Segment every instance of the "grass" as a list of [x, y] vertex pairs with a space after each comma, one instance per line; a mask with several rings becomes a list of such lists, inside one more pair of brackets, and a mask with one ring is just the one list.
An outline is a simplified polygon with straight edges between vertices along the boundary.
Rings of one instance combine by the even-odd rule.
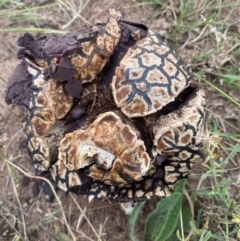
[[[191, 241], [224, 240], [240, 240], [240, 205], [237, 200], [239, 200], [240, 178], [239, 174], [240, 146], [240, 130], [236, 123], [240, 115], [240, 101], [239, 96], [233, 96], [232, 91], [240, 90], [240, 75], [239, 71], [240, 53], [240, 37], [238, 31], [239, 18], [236, 9], [240, 7], [240, 1], [231, 1], [211, 0], [199, 1], [181, 0], [177, 3], [173, 1], [148, 0], [138, 2], [136, 8], [149, 8], [149, 19], [153, 23], [160, 18], [166, 18], [172, 23], [164, 37], [187, 61], [193, 72], [195, 77], [209, 92], [209, 100], [206, 107], [206, 121], [205, 146], [206, 160], [201, 164], [205, 171], [199, 175], [199, 181], [196, 190], [185, 190], [184, 194], [188, 201], [187, 207], [182, 207], [180, 214], [179, 223], [172, 235], [173, 240]], [[0, 33], [21, 33], [27, 31], [34, 33], [56, 33], [63, 34], [73, 30], [79, 22], [84, 22], [85, 26], [90, 24], [84, 17], [84, 10], [90, 7], [92, 1], [56, 1], [41, 5], [28, 6], [19, 1], [5, 0], [0, 3], [0, 20], [3, 24], [0, 29]], [[49, 211], [44, 214], [40, 223], [44, 228], [53, 225], [53, 235], [56, 240], [77, 240], [81, 237], [87, 240], [103, 240], [105, 220], [98, 232], [88, 218], [89, 209], [81, 207], [74, 196], [70, 195], [71, 199], [78, 211], [78, 225], [74, 228], [61, 198], [55, 192], [57, 208], [49, 206]], [[7, 221], [11, 217], [9, 224], [12, 240], [27, 240], [29, 228], [25, 221], [30, 218], [24, 210], [20, 194], [22, 173], [33, 178], [40, 178], [31, 175], [23, 168], [16, 165], [17, 155], [12, 157], [10, 153], [5, 153], [4, 151], [9, 142], [6, 135], [1, 135], [0, 151], [4, 159], [4, 164], [7, 168], [15, 197], [11, 204], [0, 199], [0, 213], [3, 220]], [[15, 119], [19, 116], [12, 110], [8, 110], [4, 102], [0, 103], [0, 110]], [[138, 228], [137, 216], [133, 216], [130, 237], [137, 239], [134, 235], [133, 227]], [[80, 229], [84, 218], [90, 231]], [[231, 118], [227, 118], [227, 113], [231, 113]], [[0, 130], [5, 126], [3, 122]]]
[[[66, 217], [67, 214], [63, 207], [62, 202], [51, 183], [48, 179], [38, 176], [34, 176], [25, 171], [17, 165], [13, 163], [13, 160], [10, 160], [7, 156], [4, 140], [3, 138], [1, 143], [2, 147], [0, 154], [7, 166], [9, 175], [11, 177], [13, 189], [15, 194], [21, 215], [21, 219], [19, 219], [19, 223], [23, 226], [19, 228], [22, 229], [23, 235], [22, 240], [28, 240], [27, 234], [27, 230], [25, 218], [27, 215], [23, 210], [22, 205], [19, 198], [19, 193], [17, 189], [20, 183], [16, 171], [18, 171], [25, 176], [34, 179], [42, 180], [50, 186], [56, 201], [59, 206], [60, 211], [61, 215], [60, 216], [63, 220], [60, 219], [56, 216], [59, 216], [59, 211], [55, 212], [51, 212], [46, 215], [42, 221], [44, 223], [51, 222], [55, 219], [59, 219], [61, 223], [66, 225], [68, 232], [70, 237], [63, 233], [58, 225], [54, 225], [55, 238], [58, 240], [66, 240], [64, 241], [73, 240], [77, 240], [76, 236], [73, 232], [73, 230], [79, 234], [83, 237], [87, 238], [89, 240], [93, 240], [82, 232], [75, 229], [71, 227]], [[86, 210], [87, 209], [83, 210], [72, 194], [70, 192], [70, 196], [78, 209], [79, 209], [80, 214], [78, 223], [80, 223], [83, 217], [87, 222], [91, 228], [97, 239], [100, 240], [101, 233], [100, 231], [99, 235], [85, 214]], [[2, 202], [0, 206], [0, 212], [5, 208]], [[2, 217], [9, 215], [8, 211], [7, 213], [1, 212]], [[16, 236], [12, 239], [15, 240]], [[17, 234], [19, 232], [16, 230]], [[14, 229], [14, 226], [11, 227]]]
[[[84, 22], [88, 25], [92, 24], [80, 15], [85, 8], [88, 4], [89, 0], [83, 1], [67, 1], [67, 2], [60, 0], [52, 1], [53, 3], [40, 4], [40, 2], [38, 6], [37, 3], [33, 6], [25, 4], [20, 1], [5, 0], [0, 5], [0, 20], [5, 21], [6, 26], [2, 25], [0, 29], [0, 33], [18, 32], [45, 33], [47, 34], [52, 33], [61, 34], [65, 34], [70, 31], [65, 29], [70, 25], [77, 19], [79, 19]], [[62, 24], [62, 18], [69, 20], [63, 24]], [[52, 26], [54, 27], [50, 29], [44, 27], [44, 25]], [[14, 28], [8, 27], [14, 25]], [[8, 21], [5, 20], [8, 19]]]

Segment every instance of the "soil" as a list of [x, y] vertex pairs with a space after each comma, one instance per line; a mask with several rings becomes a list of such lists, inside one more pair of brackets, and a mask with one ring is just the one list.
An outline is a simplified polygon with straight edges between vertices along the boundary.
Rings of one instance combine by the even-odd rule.
[[[19, 172], [15, 170], [17, 186], [12, 185], [12, 180], [9, 174], [8, 166], [1, 157], [0, 160], [0, 181], [1, 185], [0, 194], [0, 207], [2, 203], [2, 213], [5, 214], [0, 216], [0, 240], [9, 241], [13, 239], [14, 233], [24, 238], [24, 234], [22, 222], [22, 212], [24, 215], [28, 240], [48, 241], [56, 239], [58, 229], [62, 234], [66, 234], [70, 237], [67, 229], [64, 224], [59, 206], [55, 199], [50, 201], [44, 195], [42, 186], [42, 182], [33, 179], [29, 179]], [[136, 1], [116, 0], [109, 1], [107, 0], [97, 1], [91, 0], [82, 13], [82, 15], [89, 23], [103, 22], [107, 21], [107, 11], [109, 7], [124, 11], [126, 20], [133, 21], [141, 23], [158, 32], [165, 38], [171, 37], [171, 23], [174, 23], [174, 16], [171, 10], [159, 14], [160, 10], [154, 10], [150, 6], [136, 7]], [[77, 202], [82, 209], [86, 209], [85, 213], [90, 222], [102, 240], [111, 241], [118, 240], [120, 241], [129, 240], [128, 229], [128, 224], [129, 216], [124, 213], [119, 204], [95, 200], [89, 202], [86, 195], [74, 196]], [[22, 115], [21, 110], [15, 105], [7, 106], [4, 102], [6, 84], [0, 80], [0, 137], [6, 137], [6, 150], [9, 160], [17, 165], [31, 175], [35, 175], [35, 171], [31, 163], [26, 147], [26, 138], [22, 131]], [[58, 194], [60, 198], [69, 223], [75, 230], [74, 232], [78, 238], [77, 240], [98, 240], [95, 234], [86, 220], [82, 215], [72, 198], [72, 196], [59, 190]], [[0, 34], [0, 46], [1, 52], [0, 63], [0, 72], [1, 78], [8, 80], [13, 71], [20, 62], [17, 58], [17, 39], [22, 34], [16, 33], [8, 33], [4, 34]], [[240, 112], [231, 102], [221, 97], [213, 90], [209, 88], [208, 111], [206, 121], [209, 122], [214, 118], [219, 119], [223, 116], [236, 127], [240, 128], [239, 116]], [[46, 10], [46, 16], [54, 16], [54, 18], [47, 17], [41, 21], [41, 27], [60, 29], [69, 20], [67, 16], [56, 10]], [[154, 208], [159, 198], [153, 198], [145, 203], [144, 207], [138, 219], [135, 230], [140, 241], [143, 234], [144, 224], [147, 216]], [[187, 185], [190, 190], [195, 190], [198, 185], [201, 174], [205, 171], [200, 164], [196, 164], [189, 176]], [[193, 56], [203, 47], [201, 42], [192, 48], [181, 48], [183, 43], [179, 43], [177, 50], [180, 56], [189, 64]], [[75, 31], [87, 26], [86, 22], [80, 19], [78, 19], [68, 26], [68, 31]], [[236, 184], [240, 170], [235, 171], [231, 170], [228, 174]], [[238, 166], [240, 162], [240, 156], [234, 158], [229, 169]], [[224, 132], [236, 133], [235, 129], [227, 128], [223, 122], [222, 127]], [[4, 26], [17, 25], [6, 18]], [[239, 13], [235, 15], [231, 20], [233, 22], [238, 20]], [[236, 197], [238, 189], [233, 189], [231, 195]], [[230, 93], [238, 99], [239, 95], [233, 91]], [[21, 204], [19, 208], [16, 191]], [[76, 110], [72, 115], [79, 115]], [[34, 1], [35, 5], [42, 1]], [[216, 64], [213, 59], [212, 62], [207, 64]], [[237, 11], [240, 13], [240, 7], [238, 7]], [[208, 76], [210, 81], [212, 76]]]

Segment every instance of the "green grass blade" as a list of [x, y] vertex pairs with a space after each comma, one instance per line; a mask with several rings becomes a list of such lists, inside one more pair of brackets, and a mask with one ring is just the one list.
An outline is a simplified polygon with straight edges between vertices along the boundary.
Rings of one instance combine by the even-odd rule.
[[211, 237], [212, 235], [210, 231], [207, 231], [203, 239], [201, 240], [204, 241], [208, 241]]
[[[54, 7], [59, 5], [56, 3], [52, 3], [54, 4], [42, 5], [44, 6], [39, 6], [28, 8], [25, 7], [25, 8], [18, 10], [11, 9], [9, 10], [2, 9], [2, 11], [0, 13], [0, 17], [10, 17], [8, 16], [13, 17], [15, 15], [23, 14], [30, 11], [32, 12], [35, 11], [42, 9], [44, 9]], [[0, 5], [1, 8], [3, 6], [1, 5]], [[23, 7], [22, 5], [21, 7]]]
[[0, 80], [6, 84], [7, 84], [7, 81], [0, 76]]
[[19, 241], [20, 239], [21, 238], [17, 235], [15, 235], [12, 240], [13, 241]]
[[202, 78], [198, 74], [194, 74], [197, 78], [202, 80], [210, 86], [217, 91], [224, 97], [228, 99], [233, 103], [237, 105], [239, 107], [240, 107], [240, 103], [232, 97], [223, 91], [213, 84], [206, 80]]
[[53, 29], [49, 29], [35, 28], [6, 28], [4, 29], [0, 29], [0, 33], [15, 32], [22, 32], [26, 33], [24, 32], [39, 33], [46, 33], [44, 34], [48, 33], [53, 34], [51, 33], [60, 34], [65, 34], [69, 32], [67, 31], [65, 31]]
[[65, 233], [61, 232], [59, 227], [58, 225], [54, 225], [54, 227], [55, 237], [57, 241], [71, 241], [73, 240], [69, 238]]

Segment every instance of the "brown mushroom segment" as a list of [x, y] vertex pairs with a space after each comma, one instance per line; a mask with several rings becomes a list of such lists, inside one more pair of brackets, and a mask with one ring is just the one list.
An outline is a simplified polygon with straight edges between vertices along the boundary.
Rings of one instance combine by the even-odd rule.
[[187, 175], [192, 166], [192, 164], [197, 162], [204, 157], [200, 150], [200, 146], [202, 142], [202, 126], [204, 115], [205, 94], [203, 89], [198, 89], [200, 90], [195, 91], [194, 95], [187, 101], [183, 107], [167, 115], [160, 117], [153, 129], [154, 135], [154, 144], [158, 153], [167, 157], [169, 164], [165, 166], [165, 176], [164, 178], [169, 187], [172, 188], [175, 183], [181, 178]]
[[32, 77], [32, 82], [30, 102], [29, 104], [30, 112], [34, 114], [31, 122], [35, 130], [35, 134], [39, 136], [47, 135], [53, 124], [59, 119], [63, 118], [67, 113], [70, 109], [72, 105], [72, 99], [66, 92], [64, 88], [64, 83], [60, 82], [55, 79], [46, 80], [43, 74], [43, 68], [37, 66], [32, 63], [27, 59], [26, 60], [28, 66], [28, 70]]
[[[150, 159], [146, 151], [143, 141], [138, 140], [135, 144], [133, 148], [129, 148], [123, 151], [118, 157], [115, 161], [112, 169], [110, 172], [111, 179], [115, 180], [119, 179], [118, 183], [126, 183], [131, 182], [131, 180], [135, 180], [136, 181], [141, 180], [143, 176], [145, 176], [147, 172], [149, 169], [150, 163]], [[130, 181], [128, 181], [129, 177], [130, 177]]]
[[70, 109], [72, 105], [72, 98], [66, 92], [64, 88], [64, 83], [59, 82], [55, 79], [46, 80], [43, 74], [43, 68], [38, 66], [33, 62], [25, 58], [25, 62], [27, 65], [27, 69], [32, 79], [32, 86], [30, 92], [30, 96], [29, 109], [28, 113], [26, 113], [23, 121], [25, 133], [27, 134], [28, 140], [28, 146], [30, 153], [32, 153], [33, 162], [35, 167], [38, 171], [44, 171], [48, 170], [51, 161], [50, 151], [49, 149], [51, 145], [50, 140], [44, 136], [48, 136], [57, 120], [58, 120], [64, 117]]
[[96, 79], [97, 75], [101, 72], [107, 63], [115, 48], [118, 43], [121, 36], [121, 32], [119, 24], [119, 21], [122, 20], [122, 12], [110, 9], [110, 17], [108, 21], [105, 26], [101, 25], [92, 26], [89, 32], [84, 34], [80, 34], [76, 37], [80, 44], [79, 48], [73, 51], [70, 51], [67, 56], [71, 62], [77, 70], [75, 77], [82, 80], [82, 83], [86, 83], [91, 82]]
[[159, 35], [150, 30], [149, 29], [148, 36], [136, 42], [136, 44], [130, 48], [121, 61], [119, 67], [116, 68], [115, 75], [113, 78], [112, 85], [113, 96], [116, 104], [126, 116], [131, 117], [145, 116], [153, 113], [161, 109], [170, 102], [174, 100], [180, 92], [188, 86], [189, 82], [192, 78], [185, 66], [183, 62], [175, 52], [169, 48], [167, 44], [163, 42]]
[[89, 166], [89, 170], [88, 175], [105, 183], [110, 185], [114, 183], [115, 184], [127, 183], [139, 180], [147, 173], [150, 165], [150, 158], [146, 151], [143, 141], [138, 139], [138, 133], [128, 125], [123, 123], [118, 115], [113, 112], [107, 112], [100, 115], [86, 130], [77, 130], [65, 136], [60, 143], [59, 152], [59, 159], [56, 165], [60, 162], [64, 164], [67, 170], [76, 171], [82, 168]]

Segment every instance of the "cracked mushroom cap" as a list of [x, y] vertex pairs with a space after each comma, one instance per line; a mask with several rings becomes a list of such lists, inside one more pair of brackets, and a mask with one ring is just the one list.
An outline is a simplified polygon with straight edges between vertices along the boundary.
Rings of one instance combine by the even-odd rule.
[[39, 67], [35, 65], [27, 59], [24, 59], [28, 67], [28, 71], [31, 75], [31, 79], [32, 83], [30, 95], [29, 110], [32, 114], [30, 118], [31, 119], [31, 123], [34, 127], [35, 135], [40, 136], [47, 135], [51, 128], [54, 123], [58, 120], [62, 118], [67, 114], [70, 109], [72, 105], [72, 97], [67, 94], [64, 88], [64, 83], [60, 82], [56, 79], [52, 79], [46, 80], [43, 74], [43, 68]]
[[110, 16], [105, 26], [100, 25], [96, 25], [92, 27], [89, 33], [80, 34], [76, 37], [79, 42], [81, 47], [66, 54], [71, 61], [71, 62], [77, 70], [75, 77], [82, 80], [82, 83], [86, 83], [91, 82], [96, 79], [97, 75], [103, 70], [118, 43], [121, 36], [121, 32], [119, 24], [119, 21], [122, 20], [122, 12], [111, 9], [109, 10]]
[[32, 83], [30, 91], [30, 100], [28, 106], [28, 110], [25, 114], [23, 119], [23, 123], [24, 131], [27, 135], [29, 152], [31, 153], [33, 161], [34, 166], [38, 172], [42, 172], [47, 171], [51, 163], [52, 156], [52, 152], [51, 147], [54, 143], [50, 137], [56, 128], [62, 126], [55, 123], [61, 119], [67, 114], [70, 109], [72, 105], [72, 97], [67, 94], [64, 87], [64, 83], [58, 81], [58, 80], [50, 78], [51, 79], [46, 80], [43, 74], [43, 68], [38, 66], [26, 58], [24, 62], [27, 67], [27, 70]]
[[137, 131], [128, 124], [124, 124], [119, 116], [113, 112], [107, 112], [100, 115], [86, 130], [77, 130], [72, 133], [67, 134], [60, 143], [59, 154], [59, 159], [56, 165], [62, 167], [57, 170], [63, 169], [64, 174], [60, 173], [59, 174], [62, 178], [66, 173], [66, 171], [63, 167], [63, 164], [67, 170], [76, 172], [80, 169], [86, 168], [87, 175], [108, 185], [119, 185], [134, 182], [142, 179], [149, 169], [150, 165], [150, 158], [145, 148], [143, 141], [139, 139]]
[[184, 63], [176, 53], [161, 39], [159, 35], [150, 30], [148, 32], [148, 36], [136, 42], [136, 44], [130, 48], [127, 53], [121, 61], [119, 67], [117, 67], [112, 83], [113, 96], [116, 104], [126, 116], [131, 117], [145, 116], [156, 112], [166, 106], [169, 102], [174, 101], [175, 97], [185, 89], [189, 84], [189, 82], [192, 78]]
[[173, 112], [167, 115], [160, 117], [153, 129], [154, 136], [154, 145], [158, 154], [165, 156], [169, 160], [169, 165], [164, 166], [165, 172], [164, 178], [166, 183], [168, 183], [168, 187], [173, 188], [174, 184], [181, 178], [187, 175], [189, 171], [192, 167], [192, 164], [197, 162], [205, 157], [200, 149], [202, 141], [202, 126], [204, 115], [205, 95], [205, 91], [202, 89], [200, 89], [195, 91], [188, 101], [180, 109]]

